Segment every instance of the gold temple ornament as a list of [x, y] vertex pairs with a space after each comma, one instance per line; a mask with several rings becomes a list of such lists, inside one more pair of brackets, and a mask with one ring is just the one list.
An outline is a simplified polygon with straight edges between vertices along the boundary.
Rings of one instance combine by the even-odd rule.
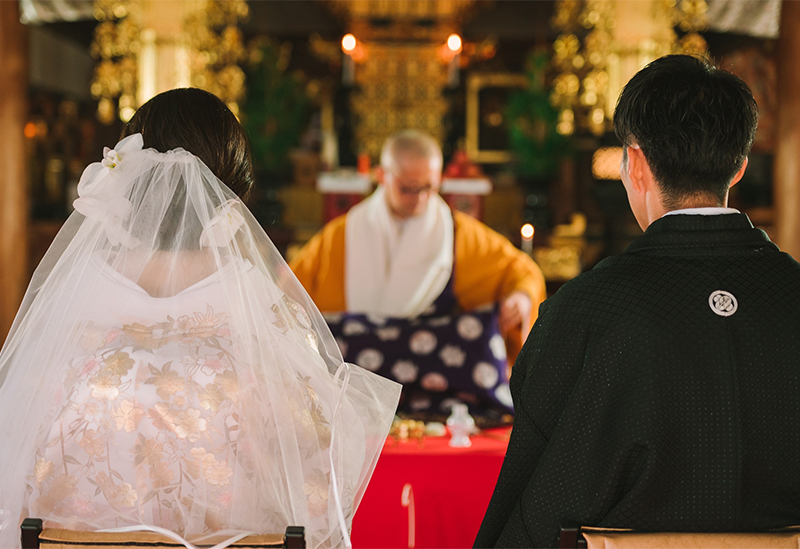
[[[642, 67], [656, 58], [671, 53], [706, 55], [707, 44], [699, 33], [707, 27], [706, 0], [643, 0], [634, 2], [618, 0], [557, 0], [552, 25], [561, 32], [553, 44], [552, 64], [555, 71], [550, 101], [559, 111], [558, 132], [567, 136], [583, 128], [598, 136], [609, 130], [617, 97], [625, 83]], [[685, 34], [679, 40], [675, 27]]]
[[91, 84], [91, 95], [99, 101], [97, 116], [102, 123], [110, 124], [116, 116], [127, 123], [139, 106], [158, 93], [172, 88], [193, 86], [207, 90], [221, 98], [238, 116], [238, 104], [245, 94], [245, 76], [240, 66], [251, 54], [244, 44], [238, 25], [249, 16], [249, 8], [244, 0], [172, 0], [168, 2], [156, 0], [95, 0], [93, 16], [98, 21], [90, 51], [98, 61]]
[[[476, 8], [475, 0], [329, 0], [325, 5], [343, 21], [348, 34], [341, 45], [344, 84], [356, 87], [351, 96], [352, 111], [355, 116], [354, 135], [360, 153], [369, 155], [373, 160], [378, 158], [382, 144], [389, 135], [401, 129], [411, 128], [425, 131], [442, 143], [446, 131], [444, 119], [450, 105], [443, 92], [447, 86], [457, 82], [458, 72], [471, 56], [493, 56], [494, 43], [478, 46], [463, 43], [459, 34], [463, 22]], [[322, 57], [333, 50], [315, 38], [312, 49]], [[431, 24], [420, 25], [421, 19]], [[373, 25], [379, 19], [383, 24]]]

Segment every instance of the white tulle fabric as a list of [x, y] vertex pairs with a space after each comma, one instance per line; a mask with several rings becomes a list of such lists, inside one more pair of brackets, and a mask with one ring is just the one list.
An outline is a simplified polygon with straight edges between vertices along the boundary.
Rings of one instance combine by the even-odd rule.
[[139, 134], [124, 139], [99, 162], [88, 167], [80, 181], [76, 212], [67, 220], [36, 272], [0, 357], [0, 548], [19, 546], [19, 523], [24, 516], [40, 517], [51, 525], [94, 530], [143, 525], [167, 529], [191, 542], [212, 532], [282, 532], [287, 525], [305, 525], [309, 547], [348, 545], [348, 529], [388, 432], [399, 396], [399, 385], [352, 365], [344, 365], [338, 347], [319, 313], [257, 222], [234, 194], [196, 157], [180, 148], [165, 154], [143, 149]]

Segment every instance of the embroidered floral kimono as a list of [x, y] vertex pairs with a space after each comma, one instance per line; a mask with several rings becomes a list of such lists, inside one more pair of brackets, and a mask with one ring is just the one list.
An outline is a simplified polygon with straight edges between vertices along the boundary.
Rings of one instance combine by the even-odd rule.
[[190, 541], [215, 532], [282, 532], [288, 524], [305, 526], [310, 547], [348, 545], [348, 530], [392, 421], [400, 386], [358, 367], [345, 364], [323, 319], [246, 207], [196, 157], [180, 149], [165, 154], [143, 149], [140, 134], [125, 139], [101, 162], [88, 167], [82, 178], [75, 210], [36, 272], [17, 319], [0, 357], [0, 547], [17, 546], [19, 521], [26, 516], [42, 518], [48, 525], [93, 530], [123, 527], [162, 528]]

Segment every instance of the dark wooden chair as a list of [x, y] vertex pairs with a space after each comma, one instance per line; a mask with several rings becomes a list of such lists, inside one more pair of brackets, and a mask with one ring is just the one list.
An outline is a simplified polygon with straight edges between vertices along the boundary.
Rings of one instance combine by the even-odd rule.
[[667, 532], [651, 533], [623, 529], [562, 525], [559, 542], [559, 549], [636, 549], [640, 548], [657, 549], [703, 549], [707, 548], [746, 549], [758, 548], [769, 549], [798, 549], [800, 545], [800, 527], [795, 527], [772, 531], [751, 533], [744, 532], [724, 533]]
[[[115, 549], [145, 547], [152, 549], [181, 549], [183, 545], [158, 533], [148, 532], [114, 533], [43, 528], [42, 519], [26, 518], [21, 525], [21, 535], [22, 549]], [[284, 534], [251, 535], [229, 546], [237, 549], [305, 549], [306, 545], [304, 526], [288, 526]], [[223, 539], [211, 540], [198, 544], [198, 547], [213, 546]]]

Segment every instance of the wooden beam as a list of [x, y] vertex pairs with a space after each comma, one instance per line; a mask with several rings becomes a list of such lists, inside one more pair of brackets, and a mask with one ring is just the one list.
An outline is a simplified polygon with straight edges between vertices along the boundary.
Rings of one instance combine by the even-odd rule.
[[781, 11], [780, 36], [778, 45], [777, 78], [777, 92], [778, 100], [776, 148], [774, 167], [774, 187], [773, 200], [775, 212], [776, 240], [779, 246], [796, 259], [800, 259], [800, 123], [800, 66], [797, 60], [800, 56], [800, 1], [783, 0]]
[[28, 111], [28, 46], [27, 29], [20, 23], [18, 2], [0, 1], [0, 321], [0, 340], [4, 340], [20, 304], [28, 281], [27, 247], [27, 233], [29, 217], [28, 190], [24, 128]]

